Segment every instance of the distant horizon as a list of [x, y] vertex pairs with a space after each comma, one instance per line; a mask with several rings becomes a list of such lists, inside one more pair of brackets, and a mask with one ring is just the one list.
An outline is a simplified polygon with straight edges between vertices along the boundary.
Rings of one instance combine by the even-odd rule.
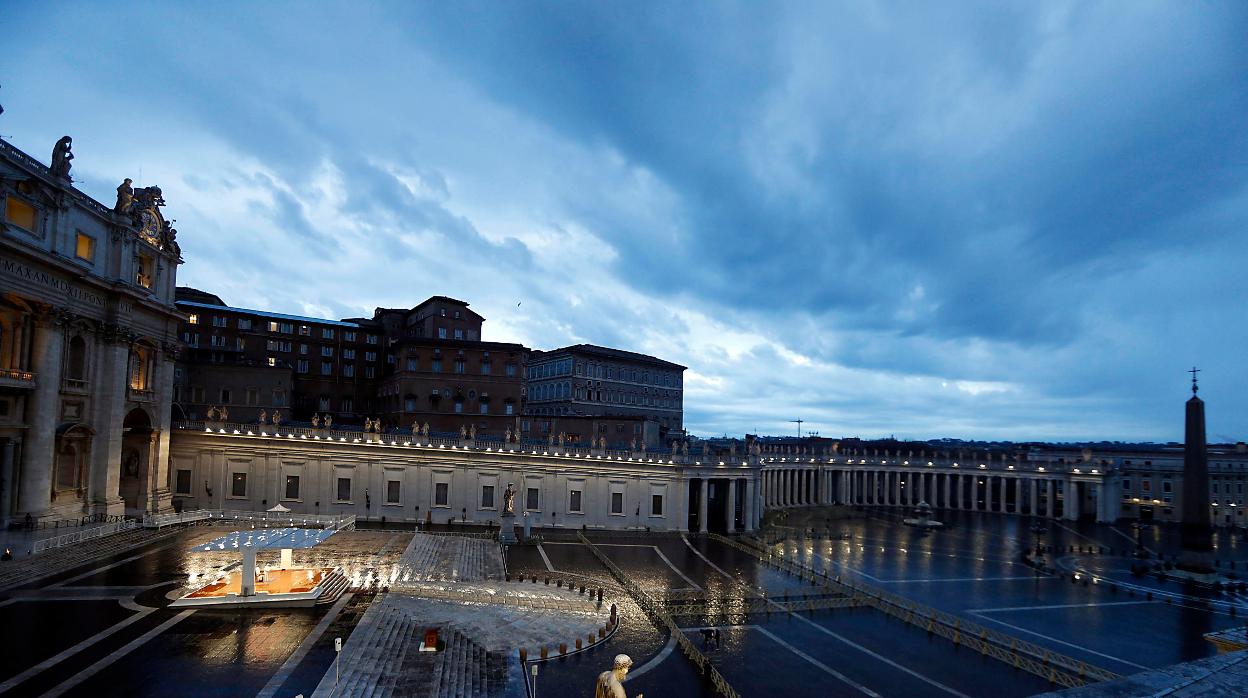
[[537, 347], [591, 343], [653, 355], [685, 366], [685, 426], [693, 433], [784, 432], [796, 418], [822, 432], [941, 434], [984, 440], [1164, 442], [1182, 438], [1186, 369], [1200, 366], [1210, 440], [1234, 443], [1248, 437], [1248, 374], [1243, 370], [1248, 224], [1248, 41], [1248, 4], [1037, 4], [970, 6], [517, 4], [513, 5], [118, 6], [29, 2], [0, 9], [7, 27], [0, 136], [46, 163], [57, 138], [72, 135], [76, 185], [110, 207], [119, 181], [161, 186], [185, 258], [178, 284], [210, 290], [239, 306], [308, 316], [359, 317], [397, 297], [464, 297], [487, 319], [490, 340]]

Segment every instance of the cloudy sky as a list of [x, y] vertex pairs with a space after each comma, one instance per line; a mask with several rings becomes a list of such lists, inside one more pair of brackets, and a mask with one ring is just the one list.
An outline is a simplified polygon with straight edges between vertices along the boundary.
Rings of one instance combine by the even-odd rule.
[[410, 306], [435, 293], [463, 298], [487, 318], [486, 338], [544, 348], [585, 341], [645, 352], [686, 364], [686, 423], [694, 433], [792, 433], [794, 418], [826, 436], [1180, 440], [1189, 366], [1200, 365], [1212, 440], [1248, 438], [1248, 4], [1240, 2], [1048, 3], [295, 3], [4, 3], [5, 48], [0, 53], [0, 136], [46, 161], [58, 136], [73, 135], [77, 184], [106, 203], [123, 176], [162, 187], [185, 254], [178, 281], [216, 293], [232, 305], [333, 318], [371, 314], [375, 306]]

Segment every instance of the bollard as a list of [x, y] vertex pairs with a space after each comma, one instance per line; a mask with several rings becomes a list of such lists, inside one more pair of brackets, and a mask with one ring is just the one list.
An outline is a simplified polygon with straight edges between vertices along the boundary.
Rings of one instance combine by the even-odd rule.
[[606, 632], [606, 626], [605, 626], [598, 628], [598, 635], [599, 639], [601, 639], [605, 638]]
[[579, 586], [579, 591], [578, 593], [583, 595], [585, 593], [586, 589], [585, 585], [583, 584]]
[[550, 582], [550, 581], [549, 577], [546, 577], [545, 580], [545, 585], [549, 586]]
[[587, 635], [587, 640], [590, 645], [594, 644], [596, 640], [596, 636], [592, 633], [591, 633]]
[[563, 584], [563, 581], [561, 580], [557, 580], [556, 583], [558, 588], [562, 588]]
[[578, 637], [575, 642], [575, 646], [577, 651], [581, 650], [582, 648], [582, 642], [581, 638]]
[[567, 644], [565, 643], [560, 643], [560, 655], [566, 655], [567, 651]]
[[548, 659], [548, 648], [545, 646], [543, 646], [540, 651], [540, 655], [543, 660]]
[[519, 650], [519, 655], [521, 662], [527, 661], [527, 649], [522, 646]]

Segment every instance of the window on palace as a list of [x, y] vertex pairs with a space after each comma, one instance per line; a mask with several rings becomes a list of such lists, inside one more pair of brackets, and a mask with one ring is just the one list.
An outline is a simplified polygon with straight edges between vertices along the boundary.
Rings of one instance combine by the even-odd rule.
[[247, 318], [237, 318], [237, 329], [242, 330], [252, 330], [252, 320]]
[[355, 349], [344, 349], [342, 354], [342, 358], [350, 360], [355, 360]]
[[136, 284], [145, 288], [151, 289], [154, 282], [154, 260], [150, 255], [140, 254], [138, 257], [138, 266], [135, 280]]
[[286, 475], [285, 492], [285, 498], [289, 500], [297, 500], [300, 495], [300, 476], [296, 475]]
[[251, 406], [259, 405], [258, 388], [246, 388], [245, 397], [246, 405]]
[[457, 374], [463, 374], [465, 371], [465, 361], [462, 359], [457, 359], [454, 363], [454, 372]]
[[526, 490], [526, 510], [531, 511], [536, 511], [540, 509], [539, 489], [531, 487]]
[[442, 339], [446, 339], [447, 335], [446, 328], [442, 327], [438, 327], [438, 338]]
[[189, 469], [177, 469], [175, 476], [175, 484], [174, 493], [178, 495], [191, 495], [191, 483], [192, 471]]
[[329, 361], [321, 361], [321, 375], [332, 375], [333, 367], [333, 363]]
[[479, 402], [479, 413], [484, 415], [485, 414], [489, 414], [489, 407], [488, 402]]
[[463, 413], [463, 405], [462, 401], [457, 400], [454, 404], [454, 411], [458, 414]]
[[10, 223], [30, 232], [36, 232], [37, 220], [37, 211], [33, 206], [11, 195], [6, 198], [5, 220]]
[[481, 371], [480, 371], [482, 375], [489, 375], [491, 372], [491, 362], [488, 360], [483, 360], [481, 363]]
[[247, 497], [247, 473], [243, 472], [236, 472], [232, 474], [231, 485], [231, 497], [242, 498]]
[[418, 370], [418, 359], [414, 357], [408, 357], [405, 363], [407, 371], [414, 371]]
[[78, 230], [76, 237], [76, 246], [75, 253], [77, 258], [90, 262], [94, 262], [95, 250], [95, 238], [92, 237]]
[[663, 516], [663, 495], [655, 494], [652, 497], [652, 510], [651, 514], [654, 516]]
[[433, 359], [431, 363], [431, 371], [434, 373], [441, 373], [441, 359]]
[[199, 323], [199, 316], [196, 314], [190, 314], [188, 317], [188, 324], [194, 325]]
[[354, 364], [347, 364], [342, 367], [342, 375], [349, 378], [354, 376]]
[[1173, 486], [1172, 481], [1168, 479], [1164, 479], [1162, 482], [1162, 489], [1163, 493], [1172, 493]]
[[371, 366], [365, 366], [365, 378], [371, 379], [375, 377], [375, 368]]
[[322, 328], [322, 338], [331, 340], [334, 339], [335, 331], [330, 328]]
[[441, 482], [435, 484], [435, 498], [434, 502], [435, 506], [448, 506], [449, 498], [449, 483]]
[[569, 505], [568, 510], [572, 513], [582, 513], [582, 490], [570, 490], [569, 495]]
[[400, 504], [401, 500], [401, 481], [395, 480], [388, 480], [386, 484], [386, 504]]
[[494, 486], [490, 485], [483, 485], [481, 491], [481, 503], [480, 507], [484, 509], [490, 509], [494, 507]]
[[375, 362], [377, 358], [376, 352], [369, 351], [371, 352], [366, 352], [365, 357], [366, 362]]
[[352, 488], [352, 480], [348, 477], [338, 477], [337, 482], [336, 501], [344, 502], [348, 502], [351, 500]]
[[514, 415], [514, 404], [511, 402], [506, 402], [504, 405], [504, 413], [507, 415]]
[[231, 404], [232, 400], [232, 391], [227, 388], [221, 388], [220, 391], [220, 401], [223, 405], [227, 405]]
[[353, 399], [349, 397], [343, 397], [340, 402], [341, 410], [346, 413], [351, 413], [353, 410]]
[[273, 389], [272, 394], [272, 404], [276, 407], [281, 407], [285, 405], [285, 394], [283, 389]]
[[623, 514], [623, 492], [613, 492], [611, 495], [611, 514]]
[[343, 341], [350, 342], [356, 341], [356, 333], [352, 331], [344, 331], [343, 336]]

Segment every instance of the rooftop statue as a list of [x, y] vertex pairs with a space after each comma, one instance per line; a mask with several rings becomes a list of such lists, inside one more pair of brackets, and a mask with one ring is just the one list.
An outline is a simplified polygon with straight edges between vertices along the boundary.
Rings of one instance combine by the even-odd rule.
[[330, 429], [332, 425], [332, 416], [328, 415], [325, 415], [323, 424], [325, 429]]
[[516, 491], [514, 487], [514, 483], [509, 483], [504, 493], [504, 513], [510, 513], [514, 514], [514, 498]]
[[131, 178], [125, 178], [122, 184], [117, 187], [117, 200], [114, 211], [120, 214], [128, 214], [133, 203], [133, 190]]
[[75, 158], [71, 151], [72, 147], [72, 138], [67, 135], [58, 140], [54, 147], [50, 168], [50, 172], [52, 176], [70, 179], [71, 160]]

